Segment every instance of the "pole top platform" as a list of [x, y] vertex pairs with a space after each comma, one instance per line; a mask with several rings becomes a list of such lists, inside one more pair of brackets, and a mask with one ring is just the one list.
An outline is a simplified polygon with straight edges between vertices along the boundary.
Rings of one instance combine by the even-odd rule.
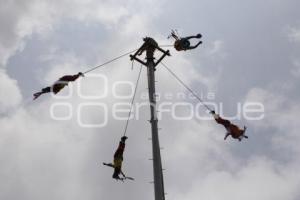
[[158, 43], [152, 38], [150, 37], [147, 37], [143, 38], [144, 43], [143, 44], [136, 52], [134, 55], [130, 55], [131, 60], [135, 60], [144, 65], [147, 66], [147, 63], [146, 63], [136, 56], [140, 56], [142, 55], [145, 50], [146, 52], [146, 56], [147, 60], [154, 60], [154, 54], [155, 50], [158, 50], [163, 53], [163, 54], [154, 65], [154, 67], [158, 65], [165, 56], [171, 56], [169, 50], [165, 50], [159, 47]]

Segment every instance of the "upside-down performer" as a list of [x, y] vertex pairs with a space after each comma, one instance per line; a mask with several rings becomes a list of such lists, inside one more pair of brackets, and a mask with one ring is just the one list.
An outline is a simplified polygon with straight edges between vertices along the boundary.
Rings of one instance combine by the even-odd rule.
[[[126, 179], [134, 180], [133, 178], [129, 177], [128, 177], [123, 173], [122, 169], [123, 155], [125, 148], [125, 142], [128, 137], [124, 136], [121, 138], [121, 142], [120, 140], [119, 145], [114, 155], [114, 159], [113, 163], [103, 163], [103, 165], [108, 166], [114, 168], [114, 172], [112, 176], [112, 178], [117, 179], [115, 180], [120, 180], [122, 181]], [[121, 179], [120, 175], [120, 173], [123, 177]]]
[[225, 141], [230, 134], [233, 137], [231, 138], [238, 139], [240, 142], [243, 138], [247, 138], [248, 140], [248, 136], [245, 135], [246, 127], [245, 125], [244, 128], [244, 129], [239, 128], [237, 125], [233, 124], [228, 120], [222, 118], [218, 115], [214, 111], [209, 112], [212, 114], [214, 118], [217, 123], [223, 125], [227, 131], [226, 135], [225, 135], [224, 139]]
[[174, 48], [178, 51], [180, 51], [185, 50], [183, 51], [194, 49], [198, 47], [202, 42], [203, 41], [199, 41], [196, 45], [192, 46], [189, 40], [195, 38], [195, 39], [199, 39], [203, 36], [200, 33], [194, 36], [190, 36], [182, 38], [178, 36], [174, 30], [172, 30], [171, 35], [170, 34], [169, 38], [172, 37], [175, 39]]
[[71, 75], [66, 75], [62, 77], [51, 86], [43, 88], [41, 91], [34, 94], [32, 95], [34, 96], [33, 100], [37, 99], [40, 95], [47, 93], [54, 92], [52, 93], [56, 94], [61, 91], [64, 87], [68, 85], [69, 82], [72, 82], [76, 80], [81, 76], [83, 77], [85, 75], [81, 72], [77, 73], [79, 74]]

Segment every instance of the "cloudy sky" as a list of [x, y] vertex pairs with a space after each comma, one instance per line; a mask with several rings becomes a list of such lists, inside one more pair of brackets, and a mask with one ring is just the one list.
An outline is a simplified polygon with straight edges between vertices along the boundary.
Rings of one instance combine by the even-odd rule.
[[[114, 119], [112, 111], [115, 104], [130, 102], [130, 98], [119, 98], [113, 92], [118, 80], [135, 83], [139, 68], [138, 63], [132, 68], [128, 56], [92, 73], [67, 88], [60, 94], [69, 97], [55, 98], [47, 94], [32, 102], [32, 94], [51, 84], [61, 76], [87, 70], [110, 59], [137, 48], [142, 44], [142, 38], [146, 36], [154, 37], [160, 45], [173, 44], [167, 37], [172, 29], [177, 29], [181, 36], [199, 33], [203, 34], [203, 44], [193, 51], [177, 52], [169, 46], [172, 55], [163, 61], [206, 101], [208, 92], [216, 95], [212, 101], [218, 105], [216, 109], [228, 117], [236, 116], [238, 105], [244, 105], [250, 102], [260, 102], [264, 107], [264, 118], [260, 120], [249, 120], [244, 117], [233, 120], [237, 125], [247, 125], [249, 139], [239, 142], [231, 139], [223, 140], [225, 129], [211, 120], [202, 120], [196, 117], [188, 120], [176, 120], [169, 112], [164, 112], [159, 122], [165, 183], [166, 199], [204, 200], [254, 200], [300, 200], [300, 175], [299, 118], [300, 110], [300, 17], [298, 0], [227, 0], [223, 1], [207, 0], [174, 1], [168, 0], [110, 0], [63, 0], [59, 1], [41, 0], [0, 0], [0, 200], [50, 200], [143, 199], [153, 199], [152, 171], [150, 131], [148, 106], [144, 106], [139, 113], [139, 119], [130, 121], [127, 133], [129, 137], [125, 153], [124, 170], [128, 175], [135, 177], [137, 181], [122, 183], [111, 180], [112, 170], [101, 166], [101, 162], [110, 162], [124, 128], [125, 121]], [[157, 92], [161, 95], [171, 93], [175, 97], [169, 100], [161, 98], [158, 104], [185, 102], [195, 106], [198, 102], [193, 99], [176, 97], [178, 93], [189, 93], [160, 65], [157, 70]], [[143, 96], [147, 91], [146, 72], [144, 68], [137, 94], [136, 103], [145, 103]], [[82, 128], [78, 122], [95, 124], [106, 120], [106, 127]], [[124, 84], [115, 88], [117, 93], [126, 96], [130, 95], [130, 88]], [[86, 95], [101, 94], [106, 91], [105, 97], [100, 99], [82, 98], [80, 94]], [[189, 115], [188, 107], [180, 108], [176, 113], [181, 116]], [[67, 120], [54, 120], [51, 114], [51, 108], [56, 117], [68, 117], [71, 108], [72, 114]], [[210, 118], [202, 107], [197, 111], [199, 115]], [[94, 76], [108, 77], [106, 83]], [[105, 111], [99, 104], [108, 106]]]

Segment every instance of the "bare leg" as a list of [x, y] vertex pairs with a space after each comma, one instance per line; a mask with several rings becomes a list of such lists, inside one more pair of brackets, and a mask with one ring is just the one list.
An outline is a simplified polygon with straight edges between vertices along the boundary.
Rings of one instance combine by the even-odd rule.
[[122, 169], [120, 172], [125, 179], [126, 177], [127, 176], [123, 173]]
[[244, 130], [243, 134], [244, 138], [247, 138], [248, 140], [248, 136], [244, 135], [245, 131], [246, 133], [247, 128], [248, 127], [244, 126]]
[[33, 95], [34, 96], [33, 100], [37, 99], [39, 96], [43, 94], [42, 92], [38, 92]]
[[199, 41], [195, 46], [191, 46], [185, 50], [189, 50], [197, 48], [201, 43], [202, 45], [202, 41]]
[[114, 168], [114, 165], [111, 163], [103, 163], [103, 165], [108, 166]]
[[37, 99], [39, 96], [45, 93], [47, 93], [51, 92], [51, 87], [47, 87], [45, 88], [44, 88], [40, 91], [42, 92], [38, 92], [32, 95], [34, 96], [33, 100]]
[[201, 38], [203, 36], [200, 34], [195, 35], [197, 36], [190, 36], [185, 38], [189, 40], [190, 39], [197, 38]]
[[123, 178], [120, 178], [119, 175], [114, 173], [112, 177], [113, 178], [117, 180], [119, 180], [123, 181]]
[[123, 180], [127, 177], [121, 178], [119, 176], [119, 174], [122, 173], [120, 168], [115, 168], [114, 172], [112, 177], [117, 180], [118, 180], [125, 181]]
[[198, 47], [201, 43], [202, 45], [202, 41], [199, 41], [195, 46]]
[[43, 93], [47, 93], [51, 92], [51, 87], [47, 87], [45, 88], [44, 88], [40, 91]]
[[231, 133], [227, 133], [225, 137], [224, 138], [225, 141], [227, 138], [230, 134]]

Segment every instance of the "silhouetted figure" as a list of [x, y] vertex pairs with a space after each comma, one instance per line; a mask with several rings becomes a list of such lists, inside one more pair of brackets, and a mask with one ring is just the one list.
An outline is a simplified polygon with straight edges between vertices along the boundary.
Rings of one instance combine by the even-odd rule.
[[[121, 138], [121, 142], [120, 140], [119, 145], [114, 155], [114, 159], [113, 163], [103, 163], [103, 165], [108, 166], [114, 168], [114, 172], [112, 176], [114, 179], [123, 181], [125, 179], [129, 179], [133, 180], [133, 178], [128, 177], [123, 173], [122, 169], [123, 155], [125, 148], [125, 142], [128, 137], [124, 136]], [[120, 173], [123, 177], [124, 178], [120, 178]]]
[[160, 48], [157, 43], [154, 39], [149, 37], [144, 37], [146, 38], [143, 38], [144, 43], [138, 51], [138, 54], [136, 55], [140, 55], [139, 56], [143, 54], [143, 52], [149, 50], [149, 49], [153, 52], [154, 52], [156, 48]]
[[72, 82], [76, 80], [81, 76], [83, 77], [85, 75], [81, 72], [77, 73], [79, 74], [73, 75], [67, 75], [62, 77], [51, 86], [49, 87], [43, 88], [41, 91], [34, 94], [33, 93], [34, 98], [33, 100], [37, 99], [39, 96], [45, 93], [47, 93], [54, 92], [52, 93], [56, 94], [60, 91], [66, 86], [68, 85], [68, 83], [72, 81]]
[[202, 42], [203, 41], [199, 41], [196, 45], [192, 46], [191, 45], [189, 40], [194, 38], [199, 39], [203, 36], [200, 33], [194, 36], [192, 36], [181, 38], [176, 33], [173, 29], [171, 33], [171, 35], [167, 38], [173, 37], [175, 39], [174, 48], [178, 51], [180, 51], [185, 50], [183, 51], [194, 49], [198, 47]]
[[231, 138], [238, 139], [240, 142], [243, 138], [247, 138], [248, 140], [248, 136], [245, 135], [246, 128], [244, 125], [244, 129], [241, 129], [237, 126], [233, 124], [228, 120], [221, 118], [219, 115], [215, 114], [215, 111], [211, 111], [211, 115], [212, 114], [214, 118], [217, 123], [222, 125], [226, 128], [227, 132], [225, 137], [224, 139], [225, 141], [230, 134], [233, 137]]

